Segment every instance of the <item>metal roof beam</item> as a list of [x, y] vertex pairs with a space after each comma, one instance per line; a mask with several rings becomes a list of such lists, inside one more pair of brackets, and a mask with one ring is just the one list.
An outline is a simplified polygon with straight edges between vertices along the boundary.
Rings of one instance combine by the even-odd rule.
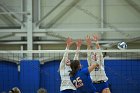
[[39, 20], [36, 24], [36, 26], [39, 26], [40, 25], [43, 20], [44, 22], [44, 18], [45, 19], [57, 8], [66, 0], [61, 0], [54, 8], [42, 17], [43, 18]]
[[[101, 32], [99, 31], [103, 32], [101, 31], [110, 32], [118, 32], [114, 29], [110, 28], [102, 28], [104, 29], [100, 28], [85, 28], [80, 29], [78, 28], [79, 29], [75, 28], [70, 29], [72, 28], [68, 29], [64, 28], [65, 29], [52, 28], [54, 29], [33, 29], [34, 34], [35, 33], [39, 33], [54, 32], [78, 32], [76, 33], [81, 32], [86, 32], [84, 31], [89, 32]], [[7, 33], [12, 32], [10, 33], [14, 32], [17, 33], [15, 32], [22, 33], [26, 33], [26, 29], [0, 29], [0, 33]], [[118, 28], [120, 31], [125, 32], [133, 32], [131, 31], [136, 32], [140, 32], [140, 28]]]
[[136, 11], [140, 13], [140, 6], [133, 1], [131, 0], [125, 0], [129, 5], [133, 7]]
[[14, 36], [16, 34], [13, 33], [8, 34], [3, 36], [0, 36], [0, 39], [8, 38]]
[[[8, 16], [12, 19], [18, 23], [22, 26], [24, 26], [23, 22], [14, 14], [10, 12], [10, 10], [2, 4], [0, 4], [0, 9], [8, 14], [6, 15]], [[10, 13], [7, 13], [8, 12]]]
[[[110, 28], [84, 28], [80, 29], [78, 28], [79, 29], [76, 28], [65, 29], [67, 28], [62, 29], [64, 28], [60, 29], [59, 28], [53, 29], [55, 28], [51, 29], [52, 28], [48, 29], [34, 29], [34, 32], [86, 32], [84, 31], [89, 32], [94, 32], [92, 31], [97, 32], [101, 32], [99, 31], [103, 32], [101, 31], [105, 32], [103, 31], [108, 32], [116, 31], [117, 33], [116, 29]], [[140, 32], [140, 28], [118, 28], [118, 30], [123, 32], [126, 31], [126, 32], [129, 31], [127, 32], [132, 31], [136, 31]]]
[[81, 0], [73, 0], [68, 6], [63, 9], [52, 19], [51, 20], [51, 21], [47, 23], [45, 27], [50, 28], [61, 18], [71, 9]]

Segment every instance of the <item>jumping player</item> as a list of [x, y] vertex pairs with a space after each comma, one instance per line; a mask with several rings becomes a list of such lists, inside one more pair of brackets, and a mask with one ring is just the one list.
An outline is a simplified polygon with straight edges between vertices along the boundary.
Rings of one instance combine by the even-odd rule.
[[66, 42], [67, 46], [66, 44], [66, 51], [63, 56], [62, 60], [61, 60], [59, 68], [60, 68], [61, 83], [60, 89], [60, 93], [75, 93], [76, 88], [75, 87], [71, 82], [70, 80], [69, 71], [71, 70], [70, 65], [70, 61], [68, 57], [68, 53], [69, 54], [67, 50], [69, 50], [69, 48], [72, 44], [72, 39], [70, 38], [68, 38]]
[[[87, 57], [88, 65], [91, 66], [93, 64], [97, 63], [101, 66], [98, 68], [94, 68], [96, 69], [92, 71], [90, 75], [91, 75], [91, 78], [93, 82], [93, 84], [96, 88], [96, 92], [99, 93], [110, 93], [110, 88], [109, 90], [108, 83], [107, 84], [108, 77], [106, 75], [104, 67], [104, 60], [102, 52], [95, 52], [97, 53], [93, 52], [95, 53], [91, 52], [89, 52], [87, 53]], [[86, 39], [87, 43], [87, 49], [90, 50], [91, 50], [91, 40], [89, 36], [88, 35]], [[96, 44], [96, 49], [100, 49], [100, 46], [98, 42], [98, 37], [94, 35], [93, 38]]]
[[86, 68], [82, 69], [81, 66], [80, 61], [78, 60], [75, 60], [71, 61], [71, 62], [70, 66], [72, 70], [71, 72], [70, 70], [70, 78], [73, 84], [77, 89], [76, 93], [95, 93], [95, 88], [92, 83], [92, 81], [90, 77], [90, 73], [94, 68], [99, 67], [99, 65], [95, 63], [96, 64], [93, 64], [90, 66]]

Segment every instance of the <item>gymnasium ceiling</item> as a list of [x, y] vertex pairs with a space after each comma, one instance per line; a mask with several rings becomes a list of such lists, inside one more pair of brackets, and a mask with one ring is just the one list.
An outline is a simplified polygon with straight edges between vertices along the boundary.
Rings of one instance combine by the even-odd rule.
[[[85, 43], [85, 39], [86, 35], [92, 36], [94, 33], [100, 37], [99, 43], [104, 47], [113, 48], [117, 48], [113, 46], [115, 46], [118, 42], [123, 41], [127, 42], [130, 47], [128, 48], [134, 48], [139, 49], [140, 43], [140, 0], [0, 0], [0, 38], [1, 50], [6, 48], [9, 49], [13, 49], [7, 46], [8, 45], [14, 46], [15, 49], [19, 50], [22, 48], [30, 50], [37, 49], [41, 46], [41, 49], [45, 49], [46, 45], [48, 49], [56, 49], [63, 46], [67, 37], [71, 37], [75, 40], [80, 39]], [[52, 45], [58, 45], [56, 47]], [[83, 48], [84, 46], [85, 44], [83, 44]]]

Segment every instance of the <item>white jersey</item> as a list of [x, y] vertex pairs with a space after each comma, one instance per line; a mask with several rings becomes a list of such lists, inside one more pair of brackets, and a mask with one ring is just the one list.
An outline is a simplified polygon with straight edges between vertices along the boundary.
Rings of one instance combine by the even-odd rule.
[[[68, 66], [65, 64], [68, 59], [68, 52], [66, 51], [63, 56], [63, 60], [62, 58], [60, 65], [60, 70], [61, 82], [60, 91], [62, 91], [68, 89], [76, 90], [75, 86], [73, 85], [70, 79], [69, 73], [71, 73], [68, 71], [72, 71], [71, 70], [70, 66]], [[66, 48], [66, 50], [67, 50], [67, 49]]]
[[99, 68], [95, 68], [90, 74], [92, 81], [98, 81], [102, 80], [107, 81], [108, 80], [108, 76], [107, 78], [104, 67], [104, 61], [103, 54], [100, 52], [93, 53], [89, 52], [88, 51], [87, 57], [88, 55], [87, 59], [88, 61], [88, 65], [90, 65], [94, 63], [97, 63], [101, 66]]

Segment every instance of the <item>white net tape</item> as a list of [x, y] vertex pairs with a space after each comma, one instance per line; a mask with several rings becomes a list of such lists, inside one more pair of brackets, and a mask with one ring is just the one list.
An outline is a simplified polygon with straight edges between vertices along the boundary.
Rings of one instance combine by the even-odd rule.
[[[10, 61], [19, 62], [20, 60], [27, 59], [36, 59], [41, 61], [41, 62], [53, 60], [61, 60], [63, 55], [66, 50], [27, 50], [23, 51], [14, 50], [10, 51], [0, 51], [0, 59], [2, 60], [6, 60]], [[82, 59], [86, 59], [87, 57], [86, 53], [90, 51], [95, 52], [103, 52], [104, 55], [106, 52], [106, 57], [104, 58], [111, 59], [140, 59], [140, 49], [130, 49], [128, 50], [81, 50], [79, 51], [80, 57], [78, 58]], [[77, 51], [75, 50], [68, 50], [70, 57], [73, 58], [74, 54]]]

